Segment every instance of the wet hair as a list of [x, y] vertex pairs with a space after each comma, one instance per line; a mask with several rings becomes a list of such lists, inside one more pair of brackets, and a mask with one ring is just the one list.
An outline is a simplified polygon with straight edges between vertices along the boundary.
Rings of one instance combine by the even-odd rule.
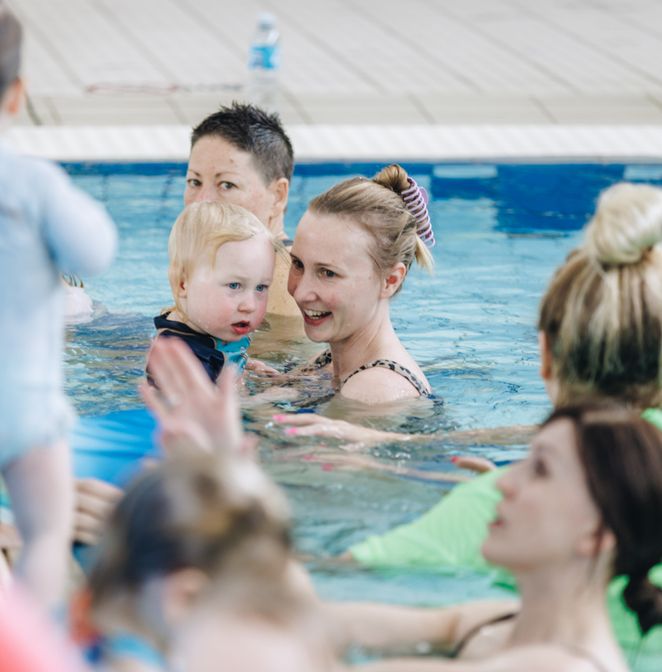
[[281, 249], [273, 235], [259, 220], [255, 215], [240, 206], [215, 202], [195, 202], [187, 206], [178, 217], [170, 233], [168, 244], [169, 262], [168, 276], [175, 303], [179, 312], [185, 312], [179, 304], [178, 289], [180, 282], [184, 279], [190, 278], [196, 267], [202, 262], [206, 261], [213, 266], [219, 248], [225, 243], [243, 241], [258, 235], [266, 235], [272, 242], [275, 250]]
[[594, 217], [587, 227], [585, 243], [572, 253], [553, 278], [542, 300], [537, 328], [545, 333], [552, 356], [554, 372], [559, 384], [559, 404], [567, 403], [582, 399], [612, 397], [635, 407], [659, 406], [662, 401], [661, 383], [662, 329], [662, 190], [651, 186], [620, 183], [602, 192]]
[[560, 419], [570, 420], [574, 428], [578, 454], [590, 494], [600, 513], [604, 526], [615, 535], [616, 547], [613, 562], [613, 575], [626, 577], [628, 582], [623, 593], [625, 603], [636, 614], [642, 634], [662, 623], [662, 589], [652, 583], [648, 577], [650, 570], [662, 560], [662, 536], [660, 532], [660, 513], [662, 509], [662, 432], [650, 423], [634, 413], [615, 406], [602, 404], [562, 407], [553, 412], [543, 426]]
[[119, 597], [134, 594], [151, 579], [189, 568], [201, 570], [213, 581], [234, 573], [254, 572], [256, 579], [285, 572], [290, 556], [291, 543], [289, 517], [283, 496], [254, 463], [233, 461], [221, 464], [210, 457], [172, 461], [149, 470], [133, 482], [111, 516], [106, 531], [97, 550], [97, 558], [88, 577], [92, 611], [99, 614], [108, 603]]
[[5, 2], [0, 2], [0, 97], [2, 97], [10, 85], [16, 80], [19, 75], [21, 60], [21, 55], [23, 31], [21, 25], [17, 19], [13, 14], [6, 6]]
[[264, 181], [265, 185], [269, 185], [276, 179], [285, 178], [289, 181], [292, 177], [294, 160], [292, 144], [283, 127], [278, 114], [269, 113], [253, 105], [234, 102], [229, 106], [224, 106], [206, 118], [193, 129], [191, 136], [191, 149], [202, 137], [215, 136], [223, 138], [238, 149], [250, 154], [257, 169]]
[[431, 270], [433, 263], [432, 256], [417, 234], [417, 220], [407, 208], [400, 194], [409, 188], [408, 173], [396, 163], [384, 168], [371, 179], [360, 177], [351, 178], [336, 185], [310, 202], [308, 209], [314, 213], [345, 217], [357, 224], [373, 238], [374, 243], [369, 253], [378, 271], [383, 275], [389, 273], [397, 263], [401, 262], [409, 269], [414, 260], [426, 270]]

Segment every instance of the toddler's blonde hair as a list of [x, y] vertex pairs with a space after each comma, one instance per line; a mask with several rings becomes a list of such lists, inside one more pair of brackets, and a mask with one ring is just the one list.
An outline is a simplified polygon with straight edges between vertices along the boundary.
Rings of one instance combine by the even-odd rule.
[[275, 251], [279, 251], [279, 245], [271, 233], [254, 214], [237, 205], [214, 202], [196, 202], [187, 206], [180, 214], [172, 228], [168, 242], [169, 264], [168, 277], [173, 297], [178, 311], [184, 312], [178, 298], [180, 282], [190, 278], [198, 265], [202, 263], [208, 263], [213, 267], [218, 250], [224, 243], [244, 241], [259, 235], [266, 235], [271, 241]]

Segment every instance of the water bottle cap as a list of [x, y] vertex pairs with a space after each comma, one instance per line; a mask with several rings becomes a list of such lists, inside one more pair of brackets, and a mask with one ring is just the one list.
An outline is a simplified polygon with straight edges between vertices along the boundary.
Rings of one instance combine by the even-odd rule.
[[261, 12], [258, 16], [258, 26], [263, 29], [266, 29], [274, 27], [276, 23], [276, 19], [273, 13], [267, 12]]

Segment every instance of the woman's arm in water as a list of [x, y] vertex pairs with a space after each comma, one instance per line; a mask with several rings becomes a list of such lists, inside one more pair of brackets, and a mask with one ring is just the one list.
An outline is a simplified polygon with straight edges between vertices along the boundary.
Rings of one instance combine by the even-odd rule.
[[354, 443], [358, 445], [367, 446], [383, 443], [397, 442], [427, 443], [434, 441], [466, 445], [500, 445], [504, 446], [528, 444], [537, 429], [535, 425], [517, 425], [508, 427], [482, 428], [471, 430], [441, 431], [430, 434], [405, 433], [384, 431], [358, 425], [342, 420], [332, 419], [313, 413], [303, 414], [278, 414], [273, 416], [273, 421], [285, 426], [284, 432], [290, 436], [324, 436]]

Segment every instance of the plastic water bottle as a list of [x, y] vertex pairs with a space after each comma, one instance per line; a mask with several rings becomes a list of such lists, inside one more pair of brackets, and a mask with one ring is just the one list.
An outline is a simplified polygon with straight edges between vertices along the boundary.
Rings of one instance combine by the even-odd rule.
[[247, 96], [250, 102], [262, 108], [269, 110], [275, 109], [277, 105], [278, 73], [280, 62], [280, 36], [276, 24], [276, 20], [273, 14], [265, 12], [259, 15], [257, 26], [250, 48], [249, 59], [249, 77], [247, 89]]

